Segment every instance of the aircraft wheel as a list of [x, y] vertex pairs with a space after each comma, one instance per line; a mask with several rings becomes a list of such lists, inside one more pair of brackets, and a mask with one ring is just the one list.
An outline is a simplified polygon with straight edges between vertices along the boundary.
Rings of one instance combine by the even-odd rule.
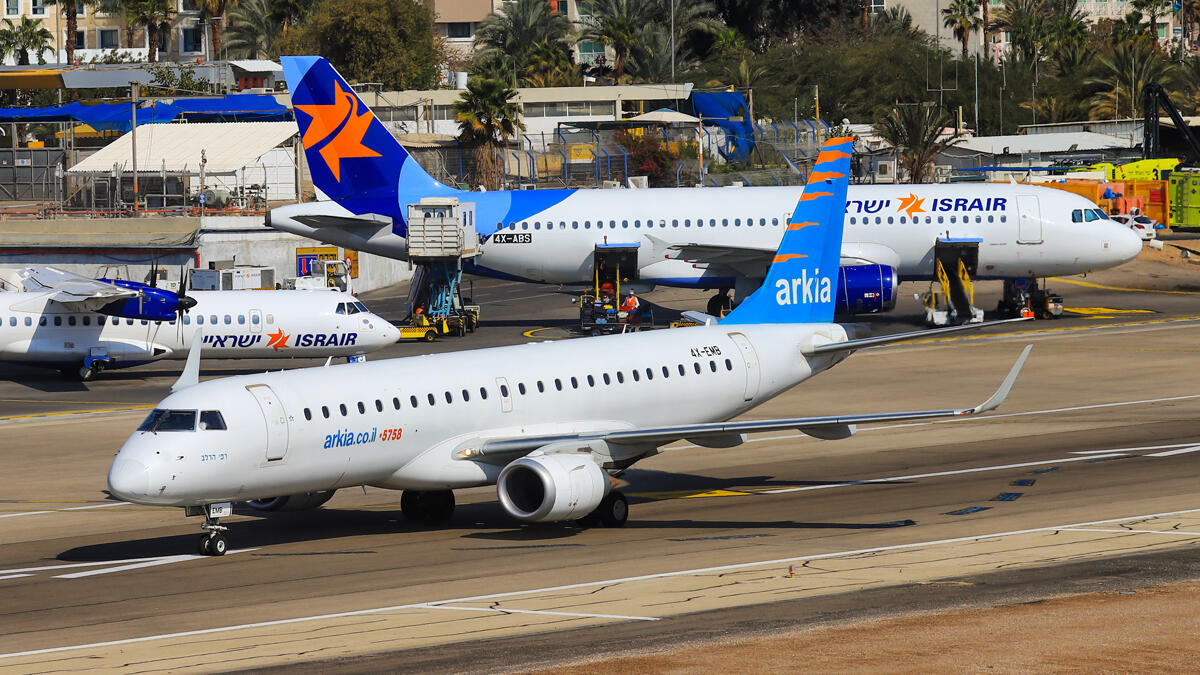
[[620, 492], [614, 490], [607, 495], [601, 503], [597, 510], [597, 514], [602, 524], [606, 527], [622, 527], [628, 520], [628, 503], [626, 497]]
[[207, 533], [200, 536], [198, 544], [198, 551], [200, 555], [208, 556], [212, 555], [210, 545], [211, 538]]
[[227, 552], [228, 544], [226, 536], [222, 533], [218, 532], [210, 537], [209, 544], [208, 542], [209, 555], [216, 556], [222, 556]]
[[80, 381], [87, 382], [93, 380], [96, 373], [95, 368], [84, 366], [79, 369], [78, 374]]

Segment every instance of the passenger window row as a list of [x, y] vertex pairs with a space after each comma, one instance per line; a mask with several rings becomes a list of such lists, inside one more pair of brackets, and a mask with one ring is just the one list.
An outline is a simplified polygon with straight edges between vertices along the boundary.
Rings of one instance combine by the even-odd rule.
[[[892, 224], [896, 223], [905, 224], [909, 222], [916, 224], [921, 222], [921, 216], [912, 216], [910, 220], [907, 216], [890, 216], [884, 217], [880, 216], [870, 217], [860, 217], [852, 216], [848, 218], [850, 224], [883, 224], [883, 223]], [[948, 217], [948, 222], [953, 224], [959, 222], [966, 224], [972, 222], [970, 215], [961, 216], [961, 222], [955, 214]], [[983, 223], [985, 218], [981, 215], [974, 215], [974, 223]], [[991, 223], [996, 222], [997, 218], [995, 215], [986, 215], [986, 222]], [[940, 215], [936, 217], [936, 223], [945, 223], [947, 217]], [[923, 217], [926, 224], [934, 222], [933, 217], [928, 215]], [[997, 220], [1002, 223], [1006, 222], [1006, 215], [1000, 215]]]
[[[720, 227], [761, 226], [767, 226], [767, 218], [757, 218], [744, 219], [739, 218], [707, 219], [695, 219], [694, 227]], [[504, 223], [497, 223], [497, 229], [541, 230], [544, 224], [539, 221], [524, 222], [509, 222], [506, 227]], [[644, 221], [635, 218], [632, 222], [634, 228], [665, 228], [669, 225], [666, 219], [648, 219]], [[591, 220], [573, 221], [569, 223], [571, 229], [592, 229], [593, 225]], [[692, 219], [671, 219], [670, 226], [674, 228], [682, 227], [689, 228], [693, 226]], [[606, 226], [604, 221], [596, 221], [594, 225], [596, 229], [616, 229], [619, 221], [609, 220]], [[546, 230], [559, 229], [567, 229], [568, 224], [565, 220], [557, 223], [551, 222], [544, 223]], [[630, 220], [620, 220], [620, 228], [628, 228], [632, 225]], [[779, 218], [770, 218], [770, 225], [779, 226]]]
[[[122, 318], [88, 314], [78, 315], [65, 315], [41, 316], [38, 321], [38, 325], [43, 327], [52, 324], [56, 326], [92, 326], [106, 326], [111, 321], [112, 325], [120, 325]], [[235, 322], [239, 325], [245, 325], [248, 318], [244, 315], [206, 315], [197, 314], [194, 322], [199, 325], [216, 325], [220, 324], [231, 325]], [[27, 315], [20, 322], [16, 316], [9, 316], [8, 325], [14, 327], [21, 323], [25, 326], [33, 326], [33, 318]], [[143, 319], [124, 318], [125, 324], [131, 326], [138, 322], [142, 325], [148, 325], [151, 321]], [[257, 313], [249, 316], [249, 324], [259, 325], [263, 319]], [[193, 316], [185, 314], [182, 321], [186, 325], [191, 325]], [[273, 324], [273, 315], [266, 314], [266, 323]], [[165, 323], [176, 325], [176, 319], [174, 318]], [[0, 326], [4, 320], [0, 317]]]
[[[408, 397], [409, 408], [419, 408], [423, 401], [429, 406], [436, 406], [441, 398], [448, 404], [455, 403], [455, 394], [447, 389], [440, 397], [433, 393], [426, 393], [423, 398], [415, 394]], [[582, 388], [582, 381], [574, 375], [566, 379], [554, 377], [552, 384], [555, 391], [564, 391], [568, 385], [575, 390]], [[655, 378], [655, 369], [649, 368], [629, 370], [629, 377], [632, 382], [651, 381]], [[613, 383], [622, 384], [627, 381], [625, 371], [617, 370], [613, 376], [606, 372], [601, 374], [599, 380], [606, 386]], [[472, 391], [464, 387], [457, 393], [460, 402], [471, 402]], [[536, 380], [533, 385], [539, 393], [545, 393], [549, 387], [544, 380]], [[349, 416], [350, 408], [343, 402], [336, 407], [336, 411], [343, 417]], [[329, 406], [323, 405], [318, 409], [322, 418], [329, 419], [333, 414]], [[532, 393], [524, 382], [517, 382], [517, 392], [523, 396]], [[715, 360], [708, 360], [708, 372], [717, 373], [722, 366]], [[664, 364], [661, 368], [661, 378], [668, 379], [675, 371]], [[382, 399], [374, 399], [375, 412], [383, 413], [386, 406]], [[598, 379], [590, 374], [585, 376], [587, 387], [592, 388], [597, 386]], [[705, 369], [701, 361], [694, 361], [691, 370], [700, 375]], [[391, 400], [392, 409], [402, 410], [402, 399], [394, 396]], [[680, 377], [686, 376], [689, 370], [682, 362], [675, 367]], [[488, 400], [488, 388], [478, 387], [479, 401]], [[355, 406], [360, 414], [367, 414], [367, 404], [360, 400]], [[506, 398], [510, 396], [509, 388], [503, 384], [498, 387], [501, 397]], [[311, 421], [314, 417], [313, 409], [307, 407], [302, 410], [306, 420]], [[726, 371], [733, 372], [733, 362], [727, 358], [722, 361]]]

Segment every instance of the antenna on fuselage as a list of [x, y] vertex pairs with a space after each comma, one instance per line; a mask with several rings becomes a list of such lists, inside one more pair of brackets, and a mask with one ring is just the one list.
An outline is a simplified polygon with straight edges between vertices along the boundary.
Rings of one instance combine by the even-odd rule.
[[201, 353], [202, 333], [204, 329], [198, 328], [195, 333], [192, 342], [184, 368], [178, 379], [172, 386], [170, 391], [174, 392], [199, 383], [199, 373]]

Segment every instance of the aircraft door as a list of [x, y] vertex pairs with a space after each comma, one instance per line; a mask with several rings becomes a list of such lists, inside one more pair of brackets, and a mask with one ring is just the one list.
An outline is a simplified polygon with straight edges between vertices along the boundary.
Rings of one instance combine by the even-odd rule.
[[498, 392], [500, 396], [502, 412], [512, 412], [512, 400], [511, 393], [506, 378], [498, 377], [496, 381]]
[[749, 401], [754, 399], [758, 392], [761, 377], [759, 360], [753, 347], [744, 334], [734, 332], [727, 334], [738, 347], [746, 370], [746, 380], [744, 396], [744, 400]]
[[250, 321], [250, 327], [249, 327], [251, 334], [258, 334], [262, 332], [262, 314], [261, 310], [256, 309], [252, 309], [249, 311]]
[[1031, 244], [1041, 243], [1043, 239], [1042, 232], [1042, 222], [1040, 216], [1040, 209], [1037, 196], [1027, 195], [1017, 195], [1017, 201], [1019, 214], [1018, 235], [1018, 243]]
[[266, 441], [265, 456], [268, 461], [280, 460], [284, 457], [289, 441], [289, 433], [286, 413], [280, 400], [268, 385], [250, 385], [245, 388], [256, 398], [264, 417], [266, 434]]

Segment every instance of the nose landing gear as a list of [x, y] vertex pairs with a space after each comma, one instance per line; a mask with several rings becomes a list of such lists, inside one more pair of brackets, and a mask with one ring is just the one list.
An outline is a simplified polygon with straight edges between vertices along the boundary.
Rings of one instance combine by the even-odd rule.
[[231, 503], [219, 503], [185, 508], [185, 515], [204, 515], [204, 521], [200, 528], [204, 531], [199, 540], [198, 549], [200, 554], [208, 556], [223, 556], [228, 549], [227, 527], [220, 524], [220, 518], [232, 514]]

